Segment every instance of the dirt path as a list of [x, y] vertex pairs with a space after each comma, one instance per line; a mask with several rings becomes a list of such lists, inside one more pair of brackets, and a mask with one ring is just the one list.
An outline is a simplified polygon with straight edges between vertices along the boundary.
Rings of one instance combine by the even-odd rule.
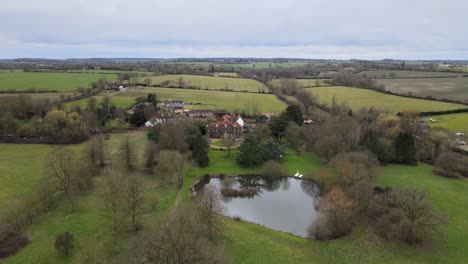
[[169, 217], [168, 219], [174, 214], [180, 202], [183, 188], [184, 172], [184, 160], [182, 159], [180, 167], [178, 182], [178, 184], [177, 189], [178, 187], [176, 198], [173, 206], [169, 215]]

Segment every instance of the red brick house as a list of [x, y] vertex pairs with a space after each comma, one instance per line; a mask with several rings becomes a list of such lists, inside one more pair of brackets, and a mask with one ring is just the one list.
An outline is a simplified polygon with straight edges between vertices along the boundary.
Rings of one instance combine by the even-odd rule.
[[243, 133], [243, 129], [242, 122], [237, 121], [242, 120], [239, 116], [234, 119], [232, 115], [225, 115], [222, 121], [216, 121], [209, 123], [206, 127], [206, 134], [211, 138], [237, 138], [241, 137]]

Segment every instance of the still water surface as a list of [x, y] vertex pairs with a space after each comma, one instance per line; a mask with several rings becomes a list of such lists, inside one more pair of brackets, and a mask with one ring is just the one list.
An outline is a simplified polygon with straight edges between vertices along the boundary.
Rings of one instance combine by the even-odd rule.
[[[206, 188], [210, 188], [221, 197], [223, 208], [222, 214], [232, 217], [239, 217], [243, 220], [260, 224], [273, 229], [290, 233], [303, 237], [309, 237], [308, 229], [316, 217], [317, 213], [315, 208], [319, 200], [319, 189], [313, 182], [292, 178], [282, 178], [278, 180], [266, 180], [260, 177], [247, 176], [243, 177], [237, 177], [211, 178], [207, 184], [200, 191]], [[256, 190], [248, 197], [226, 197], [221, 194], [222, 188], [235, 189], [243, 189]]]

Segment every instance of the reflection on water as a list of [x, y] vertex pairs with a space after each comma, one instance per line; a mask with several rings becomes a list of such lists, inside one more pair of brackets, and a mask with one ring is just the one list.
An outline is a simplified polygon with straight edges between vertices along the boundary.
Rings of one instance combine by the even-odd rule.
[[[215, 190], [220, 197], [224, 208], [223, 214], [232, 217], [239, 217], [243, 220], [260, 224], [273, 229], [291, 233], [303, 237], [308, 237], [307, 230], [317, 215], [315, 207], [319, 199], [319, 188], [312, 182], [304, 180], [291, 178], [281, 178], [273, 180], [259, 177], [247, 176], [245, 177], [235, 177], [213, 178], [204, 186]], [[221, 189], [246, 190], [254, 190], [253, 195], [250, 191], [248, 196], [241, 197], [226, 197], [221, 194]]]

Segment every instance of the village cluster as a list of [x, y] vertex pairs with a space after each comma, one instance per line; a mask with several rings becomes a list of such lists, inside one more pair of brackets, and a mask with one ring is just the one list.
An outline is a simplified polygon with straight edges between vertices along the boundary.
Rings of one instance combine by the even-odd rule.
[[[267, 112], [261, 113], [259, 119], [243, 117], [239, 114], [231, 113], [225, 110], [196, 109], [184, 109], [184, 100], [179, 100], [169, 99], [164, 102], [158, 104], [158, 110], [155, 115], [144, 123], [144, 127], [154, 127], [158, 125], [163, 125], [181, 119], [188, 119], [192, 121], [200, 121], [208, 123], [205, 128], [206, 134], [209, 138], [217, 139], [220, 138], [233, 138], [237, 139], [241, 138], [244, 133], [253, 129], [258, 121], [266, 123], [270, 121], [276, 114], [272, 112]], [[314, 121], [312, 119], [304, 120], [304, 125], [313, 125]]]

